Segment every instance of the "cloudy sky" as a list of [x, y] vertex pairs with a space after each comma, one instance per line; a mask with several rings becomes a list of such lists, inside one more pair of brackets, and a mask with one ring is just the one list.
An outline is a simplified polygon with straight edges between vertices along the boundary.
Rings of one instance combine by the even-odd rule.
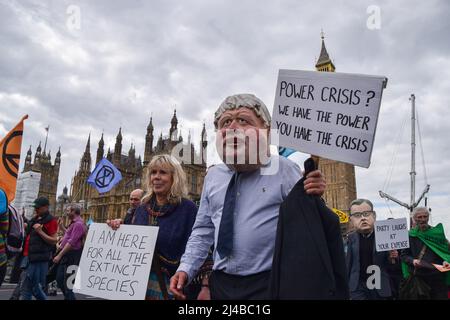
[[213, 112], [225, 97], [233, 93], [250, 92], [261, 98], [272, 109], [278, 69], [313, 70], [320, 51], [320, 32], [323, 27], [328, 51], [339, 72], [388, 76], [388, 86], [384, 92], [370, 169], [356, 168], [358, 196], [373, 199], [381, 218], [404, 216], [404, 210], [392, 202], [388, 204], [377, 195], [381, 189], [409, 203], [410, 139], [410, 94], [414, 92], [419, 115], [424, 157], [422, 162], [420, 145], [417, 149], [417, 194], [425, 187], [425, 173], [431, 188], [429, 195], [433, 224], [442, 221], [450, 235], [450, 155], [447, 137], [450, 130], [450, 37], [450, 1], [267, 1], [99, 1], [14, 1], [0, 0], [0, 136], [4, 136], [24, 114], [29, 114], [24, 135], [21, 164], [30, 145], [35, 149], [38, 143], [45, 140], [45, 126], [50, 125], [48, 147], [54, 156], [60, 145], [63, 156], [58, 190], [69, 184], [78, 166], [89, 132], [92, 136], [91, 152], [94, 158], [98, 140], [104, 131], [106, 147], [113, 148], [118, 129], [122, 126], [124, 151], [128, 150], [131, 143], [136, 145], [137, 154], [143, 155], [145, 133], [149, 118], [153, 115], [155, 135], [166, 134], [175, 106], [184, 138], [191, 131], [193, 139], [199, 140], [202, 122], [206, 121], [209, 137], [213, 136]]

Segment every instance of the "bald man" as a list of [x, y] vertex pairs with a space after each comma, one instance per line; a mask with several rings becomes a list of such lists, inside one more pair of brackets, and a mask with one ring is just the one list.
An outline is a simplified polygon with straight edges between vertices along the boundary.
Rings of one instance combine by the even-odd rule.
[[140, 189], [135, 189], [137, 190], [133, 190], [130, 194], [129, 203], [130, 201], [130, 207], [127, 211], [126, 215], [123, 222], [125, 224], [132, 224], [132, 223], [134, 219], [134, 214], [137, 207], [141, 204], [141, 200], [144, 194], [144, 191]]

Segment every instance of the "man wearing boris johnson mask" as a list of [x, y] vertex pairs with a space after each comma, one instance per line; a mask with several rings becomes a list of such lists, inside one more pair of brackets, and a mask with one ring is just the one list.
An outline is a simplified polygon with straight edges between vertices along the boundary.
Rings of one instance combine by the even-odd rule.
[[[268, 286], [275, 244], [276, 231], [280, 205], [293, 187], [303, 177], [300, 168], [293, 162], [277, 155], [269, 155], [269, 137], [271, 117], [264, 103], [253, 94], [237, 94], [226, 98], [216, 110], [214, 124], [217, 133], [216, 146], [223, 163], [210, 167], [205, 178], [199, 209], [195, 223], [179, 268], [170, 283], [170, 290], [177, 299], [186, 299], [183, 288], [191, 281], [207, 257], [210, 247], [214, 245], [213, 259], [214, 263], [209, 282], [212, 299], [234, 299], [238, 300], [257, 299], [266, 299], [268, 292]], [[316, 170], [308, 174], [304, 183], [305, 193], [321, 196], [325, 189], [325, 181], [320, 171]]]

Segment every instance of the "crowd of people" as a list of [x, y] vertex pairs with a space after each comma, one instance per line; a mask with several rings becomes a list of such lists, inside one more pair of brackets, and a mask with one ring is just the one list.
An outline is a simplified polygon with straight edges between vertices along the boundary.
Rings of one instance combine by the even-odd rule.
[[81, 208], [77, 205], [70, 205], [66, 212], [70, 224], [65, 228], [62, 218], [57, 219], [49, 213], [49, 200], [45, 197], [38, 197], [33, 204], [35, 212], [32, 218], [28, 221], [24, 216], [24, 233], [23, 246], [21, 252], [14, 255], [10, 253], [8, 258], [14, 258], [14, 266], [11, 271], [10, 281], [18, 282], [10, 300], [31, 300], [33, 296], [38, 300], [47, 300], [49, 284], [55, 281], [67, 300], [75, 300], [75, 295], [67, 285], [67, 277], [76, 270], [67, 270], [71, 266], [77, 266], [81, 258], [84, 239], [87, 233], [87, 228], [81, 216]]
[[[377, 216], [372, 202], [366, 199], [356, 199], [349, 205], [350, 219], [354, 231], [344, 239], [335, 233], [339, 228], [339, 219], [330, 213], [321, 197], [326, 189], [326, 182], [322, 173], [315, 167], [302, 169], [285, 149], [278, 155], [269, 154], [271, 115], [262, 101], [252, 94], [238, 94], [226, 98], [215, 113], [214, 125], [220, 138], [217, 147], [223, 163], [210, 167], [205, 178], [199, 207], [188, 199], [186, 176], [179, 162], [171, 155], [158, 155], [153, 157], [147, 168], [148, 180], [144, 191], [139, 189], [130, 192], [130, 207], [123, 219], [111, 219], [106, 222], [113, 229], [119, 229], [121, 224], [133, 225], [158, 226], [159, 230], [150, 274], [148, 280], [146, 299], [153, 300], [184, 299], [242, 300], [263, 299], [288, 296], [292, 298], [372, 300], [400, 299], [411, 296], [407, 284], [413, 276], [421, 281], [426, 292], [420, 299], [448, 299], [449, 273], [440, 272], [433, 264], [449, 268], [450, 245], [444, 234], [442, 225], [429, 226], [429, 211], [421, 206], [414, 211], [415, 226], [410, 230], [410, 249], [379, 252], [375, 249], [374, 224]], [[15, 255], [16, 265], [20, 265], [20, 276], [12, 299], [47, 299], [46, 288], [50, 280], [55, 279], [66, 300], [71, 300], [76, 298], [68, 283], [68, 276], [74, 271], [71, 267], [79, 264], [87, 231], [87, 227], [80, 216], [82, 207], [70, 205], [67, 212], [68, 226], [50, 214], [48, 198], [40, 197], [34, 201], [35, 214], [24, 225], [23, 250]], [[313, 277], [299, 281], [297, 290], [289, 289], [272, 270], [284, 257], [294, 257], [298, 274], [313, 274], [319, 270], [328, 270], [328, 276], [318, 281]], [[315, 229], [319, 235], [304, 237], [305, 242], [280, 245], [281, 234], [288, 232], [283, 224], [305, 223], [300, 230]], [[10, 209], [0, 213], [0, 286], [6, 272], [6, 263], [9, 258], [6, 245]], [[320, 265], [311, 266], [304, 257], [295, 256], [300, 246], [308, 247], [309, 252], [319, 252], [318, 260]], [[245, 136], [256, 137], [255, 150], [250, 150], [250, 142]], [[320, 219], [308, 220], [308, 214], [320, 214]], [[379, 279], [372, 278], [374, 265], [379, 272]], [[325, 290], [309, 290], [311, 286], [324, 286]], [[301, 219], [288, 220], [291, 215], [303, 215]], [[276, 161], [277, 172], [271, 171]], [[277, 295], [271, 295], [276, 286]], [[297, 202], [291, 200], [298, 196]]]
[[[439, 271], [432, 263], [449, 268], [449, 249], [450, 245], [446, 239], [441, 224], [434, 228], [428, 224], [429, 218], [429, 210], [424, 207], [416, 207], [413, 214], [414, 226], [409, 233], [409, 242], [411, 246], [407, 249], [377, 252], [375, 248], [374, 224], [377, 217], [372, 202], [366, 199], [356, 199], [350, 205], [350, 218], [356, 232], [349, 234], [346, 245], [350, 295], [352, 300], [367, 300], [400, 299], [409, 298], [402, 291], [406, 290], [404, 277], [412, 273], [424, 283], [425, 294], [420, 298], [436, 300], [445, 300], [449, 298], [449, 285], [447, 281], [448, 275]], [[370, 286], [370, 278], [373, 273], [373, 269], [368, 269], [372, 266], [378, 266], [380, 273], [379, 286]], [[439, 250], [434, 247], [440, 242], [443, 244]], [[428, 233], [432, 233], [436, 236], [429, 239]], [[422, 249], [426, 254], [421, 253]]]

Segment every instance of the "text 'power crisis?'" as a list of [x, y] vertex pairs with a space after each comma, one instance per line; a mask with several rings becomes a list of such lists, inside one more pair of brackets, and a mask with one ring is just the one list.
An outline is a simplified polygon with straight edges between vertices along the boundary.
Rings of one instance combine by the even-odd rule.
[[154, 251], [158, 229], [157, 227], [123, 225], [117, 230], [113, 230], [105, 224], [92, 224], [88, 233], [75, 283], [75, 288], [77, 292], [107, 299], [144, 299]]
[[304, 71], [280, 70], [277, 86], [272, 121], [272, 134], [278, 134], [279, 145], [312, 154], [365, 167], [369, 166], [383, 89], [386, 83], [386, 78], [381, 77], [334, 73]]

